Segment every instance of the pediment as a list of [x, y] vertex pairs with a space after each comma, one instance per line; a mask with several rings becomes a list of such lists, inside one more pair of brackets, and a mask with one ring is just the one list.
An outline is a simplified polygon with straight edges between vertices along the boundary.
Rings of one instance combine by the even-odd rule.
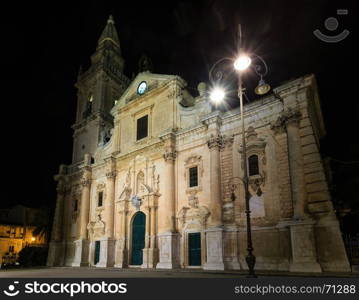
[[[140, 97], [145, 96], [148, 92], [166, 84], [170, 81], [178, 77], [174, 75], [156, 74], [146, 71], [138, 74], [132, 81], [126, 90], [118, 100], [116, 104], [112, 110], [115, 110], [124, 106], [130, 102]], [[142, 95], [137, 94], [137, 88], [142, 81], [146, 81], [147, 85], [147, 91]]]

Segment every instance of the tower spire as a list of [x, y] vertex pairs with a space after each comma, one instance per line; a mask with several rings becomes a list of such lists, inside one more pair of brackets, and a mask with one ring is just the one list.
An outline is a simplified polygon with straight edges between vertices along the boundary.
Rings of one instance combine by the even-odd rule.
[[117, 32], [115, 25], [114, 19], [112, 15], [110, 15], [107, 21], [106, 27], [104, 29], [98, 41], [98, 49], [102, 44], [102, 43], [106, 41], [110, 41], [116, 45], [116, 46], [120, 47], [120, 44]]

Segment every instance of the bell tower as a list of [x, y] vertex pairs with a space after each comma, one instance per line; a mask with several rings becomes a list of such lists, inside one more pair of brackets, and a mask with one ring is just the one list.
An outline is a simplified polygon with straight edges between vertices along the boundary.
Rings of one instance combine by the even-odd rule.
[[74, 130], [73, 163], [81, 161], [86, 153], [93, 155], [97, 147], [106, 144], [110, 138], [113, 125], [113, 118], [110, 111], [115, 103], [115, 99], [118, 99], [127, 87], [130, 81], [123, 73], [124, 67], [124, 59], [122, 58], [120, 44], [113, 17], [110, 16], [104, 29], [98, 41], [96, 51], [91, 57], [91, 65], [84, 73], [80, 67], [76, 86], [78, 90], [77, 97], [77, 107], [76, 122], [72, 127]]

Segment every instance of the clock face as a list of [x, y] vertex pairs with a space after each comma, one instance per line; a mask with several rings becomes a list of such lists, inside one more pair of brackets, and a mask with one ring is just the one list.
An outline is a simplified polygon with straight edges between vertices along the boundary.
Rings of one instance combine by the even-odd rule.
[[144, 94], [147, 88], [147, 84], [146, 81], [142, 81], [138, 86], [137, 91], [137, 93], [141, 95]]

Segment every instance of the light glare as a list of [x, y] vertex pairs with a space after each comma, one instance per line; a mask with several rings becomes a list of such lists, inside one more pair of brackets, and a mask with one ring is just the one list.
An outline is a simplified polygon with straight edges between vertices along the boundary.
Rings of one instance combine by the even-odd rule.
[[234, 64], [234, 68], [239, 71], [242, 71], [248, 68], [251, 63], [251, 61], [250, 57], [244, 54], [242, 54], [235, 60]]
[[216, 88], [211, 92], [210, 97], [211, 101], [215, 103], [216, 104], [218, 104], [223, 101], [223, 100], [225, 96], [224, 90], [219, 88]]

